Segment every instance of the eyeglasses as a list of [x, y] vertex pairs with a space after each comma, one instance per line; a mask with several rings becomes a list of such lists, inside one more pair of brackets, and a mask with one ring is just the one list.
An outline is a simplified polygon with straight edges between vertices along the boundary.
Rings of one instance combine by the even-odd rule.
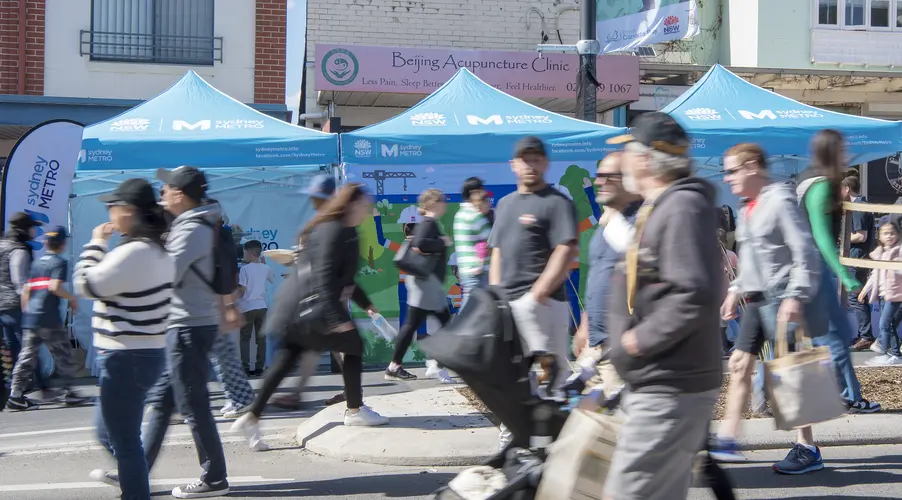
[[622, 173], [607, 173], [599, 172], [595, 174], [595, 179], [606, 182], [612, 180], [622, 180]]
[[736, 175], [747, 167], [751, 164], [757, 164], [757, 161], [753, 160], [748, 160], [737, 167], [732, 169], [721, 169], [720, 172], [722, 175], [727, 176]]

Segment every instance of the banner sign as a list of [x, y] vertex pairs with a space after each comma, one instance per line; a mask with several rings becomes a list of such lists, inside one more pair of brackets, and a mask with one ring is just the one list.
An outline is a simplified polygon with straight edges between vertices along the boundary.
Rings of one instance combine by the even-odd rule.
[[640, 96], [638, 100], [629, 105], [630, 110], [651, 111], [659, 111], [668, 105], [690, 88], [689, 86], [664, 85], [640, 85]]
[[597, 35], [602, 47], [602, 54], [635, 50], [640, 47], [681, 39], [693, 37], [699, 33], [697, 0], [597, 0], [597, 14], [596, 23]]
[[[571, 98], [575, 96], [579, 56], [572, 54], [540, 54], [536, 52], [476, 50], [437, 48], [394, 47], [316, 44], [315, 89], [319, 91], [356, 91], [371, 92], [429, 94], [444, 84], [461, 68], [465, 67], [487, 83], [504, 92], [519, 98]], [[634, 55], [599, 56], [597, 77], [599, 84], [597, 98], [601, 101], [636, 101], [639, 97], [639, 60]]]
[[[16, 212], [26, 212], [46, 226], [68, 226], [68, 203], [82, 142], [83, 125], [70, 120], [53, 120], [38, 125], [22, 136], [12, 150], [2, 174], [2, 209], [4, 230], [10, 215]], [[31, 243], [37, 257], [43, 253], [43, 239], [38, 237]], [[38, 228], [39, 237], [43, 232], [43, 228]]]

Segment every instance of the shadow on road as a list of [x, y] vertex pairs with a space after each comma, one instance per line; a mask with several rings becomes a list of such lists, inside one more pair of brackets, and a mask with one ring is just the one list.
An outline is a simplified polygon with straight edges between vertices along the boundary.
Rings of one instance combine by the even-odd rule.
[[339, 478], [328, 480], [301, 481], [295, 482], [253, 486], [247, 485], [235, 486], [230, 489], [233, 495], [241, 497], [305, 497], [316, 498], [324, 496], [347, 497], [357, 495], [376, 494], [380, 493], [389, 498], [398, 498], [428, 495], [452, 480], [455, 475], [450, 473], [421, 473], [417, 474], [390, 474], [374, 476]]
[[[887, 455], [867, 459], [867, 463], [863, 464], [861, 458], [833, 458], [825, 457], [826, 466], [824, 470], [798, 476], [787, 476], [774, 473], [769, 466], [764, 465], [760, 462], [747, 462], [740, 466], [731, 467], [728, 471], [730, 477], [738, 489], [798, 489], [824, 487], [866, 486], [870, 484], [884, 486], [901, 482], [899, 474], [886, 471], [891, 470], [902, 470], [902, 455]], [[823, 500], [857, 498], [874, 498], [866, 496], [832, 495], [816, 497]], [[799, 500], [815, 497], [795, 497]]]

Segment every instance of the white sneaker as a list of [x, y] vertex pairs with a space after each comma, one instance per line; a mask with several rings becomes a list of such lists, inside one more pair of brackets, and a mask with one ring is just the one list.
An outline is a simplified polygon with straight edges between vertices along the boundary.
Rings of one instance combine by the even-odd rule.
[[439, 367], [437, 361], [433, 360], [427, 360], [426, 364], [427, 368], [425, 376], [428, 378], [434, 378], [445, 384], [454, 384], [455, 382], [452, 378], [447, 370]]
[[228, 419], [234, 419], [246, 414], [250, 411], [252, 404], [249, 404], [245, 406], [240, 408], [236, 408], [235, 406], [230, 404], [230, 407], [227, 412], [225, 406], [221, 412], [223, 418]]
[[262, 439], [262, 435], [259, 424], [259, 419], [254, 415], [250, 413], [245, 413], [234, 422], [231, 427], [229, 432], [238, 433], [242, 433], [248, 440], [250, 448], [254, 451], [265, 451], [270, 448]]
[[234, 411], [235, 408], [230, 400], [220, 409], [220, 414], [223, 415], [229, 412]]
[[885, 353], [879, 342], [876, 341], [871, 344], [870, 349], [872, 351], [882, 355], [885, 354]]
[[388, 424], [389, 419], [380, 415], [370, 408], [366, 406], [362, 406], [357, 413], [353, 413], [349, 410], [346, 411], [344, 419], [344, 426], [379, 426]]
[[891, 366], [898, 365], [902, 364], [902, 359], [888, 354], [877, 356], [867, 361], [865, 365], [872, 366]]

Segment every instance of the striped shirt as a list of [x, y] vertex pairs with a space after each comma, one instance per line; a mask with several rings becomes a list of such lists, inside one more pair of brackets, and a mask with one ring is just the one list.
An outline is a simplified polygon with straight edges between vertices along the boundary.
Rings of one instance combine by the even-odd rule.
[[459, 273], [465, 277], [489, 271], [489, 257], [486, 253], [488, 250], [486, 246], [491, 230], [491, 226], [486, 216], [477, 208], [468, 202], [462, 202], [454, 218], [453, 228], [455, 248]]
[[84, 249], [74, 271], [73, 280], [76, 293], [82, 297], [94, 300], [92, 324], [94, 347], [98, 349], [123, 350], [164, 348], [166, 344], [165, 337], [175, 276], [175, 262], [163, 247], [144, 240], [135, 240], [123, 243], [108, 253], [106, 241], [92, 240]]

